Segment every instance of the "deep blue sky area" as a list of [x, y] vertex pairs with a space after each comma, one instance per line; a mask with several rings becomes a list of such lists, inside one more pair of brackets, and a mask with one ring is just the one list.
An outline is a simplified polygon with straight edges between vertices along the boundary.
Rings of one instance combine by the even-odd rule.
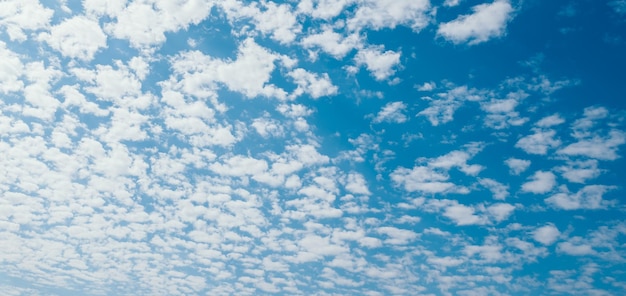
[[0, 2], [0, 295], [622, 295], [626, 294], [625, 150], [626, 138], [626, 0], [593, 1], [485, 0], [316, 0], [287, 1], [207, 0], [184, 1], [162, 0], [70, 1], [6, 0]]

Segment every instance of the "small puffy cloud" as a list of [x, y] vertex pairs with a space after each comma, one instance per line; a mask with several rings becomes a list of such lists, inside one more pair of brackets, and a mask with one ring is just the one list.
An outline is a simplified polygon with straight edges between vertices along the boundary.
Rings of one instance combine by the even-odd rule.
[[527, 170], [531, 163], [531, 161], [527, 160], [520, 159], [514, 158], [510, 158], [506, 160], [505, 159], [505, 164], [509, 167], [510, 171], [510, 173], [514, 175], [518, 175]]
[[[200, 98], [214, 96], [217, 82], [223, 84], [230, 90], [241, 93], [250, 98], [261, 96], [283, 99], [287, 97], [286, 92], [269, 82], [276, 67], [276, 61], [284, 57], [274, 53], [256, 43], [253, 39], [249, 38], [241, 42], [237, 51], [237, 57], [234, 61], [215, 59], [198, 51], [184, 52], [175, 57], [171, 62], [175, 73], [183, 77], [181, 84], [184, 91], [189, 94]], [[301, 83], [306, 86], [306, 79], [300, 77]]]
[[487, 207], [487, 211], [490, 215], [496, 222], [500, 222], [506, 220], [511, 214], [515, 209], [515, 206], [505, 203], [498, 203]]
[[471, 207], [459, 204], [448, 206], [442, 215], [454, 221], [458, 226], [465, 225], [484, 224], [485, 220], [480, 216], [475, 214], [475, 211], [473, 207]]
[[105, 30], [116, 38], [128, 40], [133, 47], [142, 49], [157, 45], [166, 41], [165, 32], [173, 32], [186, 27], [190, 24], [196, 24], [206, 18], [213, 7], [213, 2], [209, 0], [200, 0], [196, 1], [164, 1], [153, 3], [146, 3], [139, 1], [135, 1], [129, 4], [120, 11], [119, 8], [124, 5], [126, 1], [120, 3], [116, 1], [104, 6], [93, 1], [88, 1], [90, 4], [87, 8], [96, 13], [106, 13], [115, 15], [115, 22], [109, 23], [105, 25]]
[[34, 30], [47, 28], [54, 13], [53, 10], [45, 7], [37, 0], [5, 0], [0, 2], [0, 28], [4, 27], [11, 41], [25, 41], [27, 37], [24, 31], [27, 30]]
[[23, 82], [19, 79], [23, 75], [24, 67], [18, 55], [10, 50], [6, 48], [6, 44], [0, 40], [0, 58], [2, 62], [0, 65], [0, 93], [7, 93], [21, 90], [23, 87]]
[[377, 114], [373, 120], [374, 123], [388, 122], [397, 123], [402, 123], [407, 121], [407, 117], [403, 112], [407, 106], [402, 102], [390, 102], [383, 107]]
[[434, 90], [436, 87], [436, 83], [432, 82], [425, 82], [421, 85], [416, 85], [415, 88], [419, 91], [428, 92]]
[[554, 126], [559, 125], [565, 122], [565, 121], [559, 114], [555, 114], [543, 118], [536, 123], [535, 125], [539, 127], [545, 128]]
[[509, 98], [507, 99], [500, 99], [498, 100], [494, 99], [481, 103], [481, 109], [487, 112], [485, 120], [485, 125], [495, 129], [502, 129], [511, 125], [516, 126], [522, 125], [529, 119], [520, 117], [518, 112], [514, 111], [519, 104], [518, 98]]
[[546, 203], [563, 210], [594, 209], [600, 209], [605, 208], [611, 203], [603, 199], [603, 195], [615, 187], [602, 185], [589, 185], [584, 187], [575, 193], [571, 193], [564, 187], [562, 187], [561, 192], [553, 195], [545, 199]]
[[371, 47], [359, 50], [355, 57], [355, 59], [357, 66], [365, 66], [366, 68], [376, 80], [381, 81], [386, 79], [395, 74], [396, 70], [395, 69], [400, 63], [400, 53], [389, 50], [383, 51], [383, 47]]
[[298, 86], [296, 90], [294, 91], [293, 96], [297, 97], [305, 93], [309, 94], [312, 98], [317, 99], [324, 96], [328, 96], [336, 94], [338, 90], [337, 86], [333, 85], [327, 73], [320, 75], [313, 73], [301, 68], [297, 68], [289, 72], [287, 75], [293, 79]]
[[450, 177], [448, 175], [423, 166], [417, 166], [412, 169], [402, 168], [398, 168], [392, 172], [390, 176], [392, 181], [398, 185], [402, 185], [406, 191], [413, 192], [440, 193], [452, 190], [455, 186], [455, 184], [447, 181]]
[[494, 199], [501, 200], [507, 199], [505, 198], [509, 196], [508, 188], [510, 188], [508, 186], [498, 182], [495, 180], [487, 178], [480, 178], [479, 180], [479, 184], [484, 187], [488, 189], [492, 194]]
[[593, 179], [599, 176], [602, 172], [602, 170], [598, 168], [598, 160], [593, 160], [579, 161], [568, 161], [567, 165], [558, 167], [557, 169], [561, 174], [564, 178], [573, 183], [579, 183], [584, 184], [588, 180]]
[[575, 237], [565, 242], [559, 243], [557, 247], [558, 252], [564, 253], [568, 255], [577, 256], [581, 256], [590, 255], [595, 253], [591, 245], [585, 244], [579, 237]]
[[272, 136], [279, 137], [284, 135], [284, 128], [282, 124], [277, 120], [270, 118], [264, 117], [254, 119], [251, 125], [259, 135], [260, 135], [264, 138], [268, 138]]
[[51, 29], [50, 33], [44, 33], [40, 35], [40, 39], [44, 40], [53, 48], [61, 53], [64, 57], [76, 58], [84, 61], [88, 61], [92, 60], [97, 51], [106, 46], [107, 41], [107, 37], [99, 26], [98, 22], [83, 16], [78, 16], [65, 20]]
[[369, 27], [378, 30], [385, 28], [394, 28], [399, 25], [405, 25], [412, 28], [416, 32], [428, 25], [430, 17], [428, 15], [430, 8], [430, 0], [365, 0], [360, 2], [354, 15], [347, 23], [349, 29], [358, 31], [365, 27]]
[[423, 116], [427, 118], [433, 126], [453, 121], [456, 110], [462, 106], [465, 101], [477, 102], [483, 100], [484, 96], [483, 92], [479, 90], [465, 86], [456, 86], [458, 87], [453, 87], [445, 92], [437, 93], [436, 98], [424, 97], [422, 99], [430, 101], [429, 106], [417, 114], [417, 116]]
[[546, 193], [552, 190], [556, 184], [556, 176], [552, 172], [538, 171], [531, 177], [529, 181], [523, 184], [521, 189], [523, 192], [527, 192], [531, 193], [540, 194]]
[[388, 238], [384, 242], [385, 244], [400, 245], [405, 245], [417, 238], [417, 234], [413, 231], [394, 227], [379, 227], [376, 231], [380, 234], [385, 234]]
[[443, 4], [443, 6], [448, 7], [453, 7], [458, 6], [461, 2], [463, 0], [445, 0]]
[[368, 188], [367, 183], [365, 179], [361, 174], [354, 172], [353, 172], [349, 174], [348, 175], [345, 181], [345, 186], [346, 190], [353, 194], [370, 195], [371, 193]]
[[560, 232], [557, 227], [551, 224], [547, 224], [549, 225], [546, 225], [536, 229], [532, 234], [533, 234], [533, 239], [538, 242], [544, 245], [552, 245], [558, 238], [560, 234]]
[[599, 135], [595, 135], [589, 138], [580, 140], [557, 151], [560, 154], [571, 156], [583, 156], [603, 160], [615, 160], [620, 157], [617, 152], [618, 148], [626, 142], [626, 132], [618, 130], [611, 130], [607, 136], [603, 137]]
[[481, 4], [473, 7], [473, 14], [467, 15], [463, 15], [452, 21], [440, 24], [436, 34], [454, 43], [460, 43], [469, 42], [470, 45], [481, 43], [487, 41], [492, 38], [500, 37], [506, 33], [506, 25], [512, 18], [513, 8], [508, 0], [497, 0], [490, 4]]
[[347, 37], [333, 31], [333, 28], [325, 28], [322, 32], [306, 36], [302, 39], [301, 43], [304, 48], [318, 48], [338, 59], [342, 58], [350, 51], [361, 46], [361, 39], [358, 34], [354, 33], [347, 36]]
[[340, 14], [343, 9], [348, 5], [356, 1], [354, 0], [301, 0], [298, 4], [298, 12], [309, 15], [315, 18], [324, 19], [329, 19], [335, 17]]
[[556, 131], [550, 130], [534, 129], [534, 134], [526, 136], [520, 139], [515, 145], [515, 147], [519, 148], [530, 154], [546, 155], [549, 149], [556, 148], [561, 145], [561, 141], [554, 138], [556, 134]]

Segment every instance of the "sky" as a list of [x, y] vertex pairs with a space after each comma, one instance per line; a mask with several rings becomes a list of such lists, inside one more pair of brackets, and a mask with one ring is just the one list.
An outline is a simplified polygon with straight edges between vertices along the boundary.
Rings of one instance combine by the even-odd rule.
[[626, 87], [626, 0], [304, 0], [298, 1], [186, 0], [1, 0], [0, 13], [0, 295], [626, 295], [626, 200], [625, 195]]

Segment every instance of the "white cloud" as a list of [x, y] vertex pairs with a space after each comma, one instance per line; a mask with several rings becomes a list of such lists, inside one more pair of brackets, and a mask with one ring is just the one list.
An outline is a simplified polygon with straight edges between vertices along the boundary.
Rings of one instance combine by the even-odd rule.
[[554, 126], [559, 125], [565, 122], [565, 120], [558, 114], [554, 114], [549, 116], [545, 117], [538, 121], [535, 125], [539, 127], [545, 128]]
[[432, 82], [425, 82], [421, 85], [417, 85], [415, 86], [418, 91], [421, 91], [426, 92], [434, 90], [436, 87], [436, 83]]
[[0, 92], [6, 94], [10, 92], [18, 91], [22, 89], [24, 84], [20, 79], [23, 73], [24, 67], [18, 55], [10, 50], [6, 48], [6, 44], [0, 40], [0, 59], [3, 61], [0, 65]]
[[493, 193], [493, 198], [498, 200], [502, 200], [506, 199], [509, 195], [508, 189], [508, 185], [505, 185], [500, 183], [495, 180], [487, 178], [480, 178], [479, 180], [479, 184], [484, 187], [491, 191], [492, 195]]
[[249, 38], [243, 41], [238, 48], [237, 59], [233, 61], [214, 59], [197, 51], [187, 52], [181, 54], [172, 61], [172, 65], [175, 72], [184, 78], [181, 82], [182, 89], [186, 92], [197, 97], [211, 97], [215, 95], [216, 83], [221, 83], [233, 91], [239, 92], [250, 98], [261, 96], [272, 97], [284, 100], [287, 96], [285, 91], [269, 83], [271, 75], [275, 68], [275, 62], [283, 57], [274, 53], [259, 45]]
[[314, 48], [318, 47], [323, 51], [338, 59], [342, 58], [353, 49], [362, 47], [362, 42], [361, 38], [357, 33], [353, 33], [347, 36], [344, 36], [336, 32], [331, 28], [327, 26], [322, 32], [308, 35], [301, 40], [301, 43], [304, 48]]
[[514, 158], [510, 158], [506, 160], [505, 159], [505, 164], [509, 167], [510, 171], [510, 173], [514, 175], [518, 175], [527, 170], [531, 163], [529, 160], [525, 160]]
[[362, 0], [359, 4], [353, 17], [348, 20], [348, 27], [352, 30], [360, 30], [365, 27], [370, 27], [376, 30], [387, 28], [394, 28], [399, 25], [406, 25], [410, 27], [415, 31], [419, 31], [427, 25], [429, 21], [428, 11], [430, 10], [430, 2], [427, 0]]
[[383, 47], [370, 47], [359, 50], [355, 57], [355, 61], [358, 67], [359, 66], [365, 65], [367, 69], [375, 79], [379, 81], [384, 80], [395, 74], [397, 66], [400, 64], [400, 53], [389, 50], [383, 52]]
[[558, 153], [571, 156], [583, 156], [603, 160], [615, 160], [620, 157], [617, 153], [618, 148], [626, 142], [626, 132], [618, 130], [611, 130], [606, 138], [599, 135], [595, 135], [590, 138], [584, 139], [558, 150]]
[[401, 229], [394, 227], [380, 227], [375, 230], [380, 234], [383, 234], [388, 237], [384, 242], [385, 244], [400, 245], [405, 245], [409, 243], [417, 238], [417, 234], [411, 230]]
[[115, 17], [126, 7], [127, 0], [110, 0], [106, 1], [94, 0], [83, 0], [82, 5], [85, 10], [88, 14], [105, 15]]
[[364, 177], [360, 174], [355, 172], [351, 172], [353, 173], [348, 174], [347, 178], [345, 181], [345, 186], [346, 190], [354, 194], [369, 195], [371, 194], [370, 190], [368, 189], [367, 182]]
[[582, 256], [594, 254], [595, 252], [591, 246], [580, 242], [577, 238], [573, 238], [568, 241], [564, 242], [558, 244], [557, 249], [560, 252], [564, 253], [568, 255], [577, 256]]
[[481, 147], [476, 147], [476, 145], [469, 145], [466, 151], [457, 150], [435, 158], [419, 160], [427, 163], [424, 165], [416, 165], [413, 169], [409, 169], [402, 167], [396, 168], [390, 175], [392, 181], [398, 185], [402, 185], [406, 191], [413, 192], [438, 193], [448, 192], [467, 193], [467, 188], [455, 185], [454, 183], [448, 182], [449, 178], [448, 171], [453, 167], [457, 168], [466, 175], [473, 176], [477, 175], [484, 167], [474, 164], [467, 164], [468, 160], [481, 150]]
[[539, 242], [544, 245], [552, 245], [558, 238], [560, 234], [560, 232], [557, 227], [551, 224], [549, 224], [544, 226], [540, 227], [533, 231], [533, 239], [538, 242]]
[[518, 112], [514, 111], [520, 102], [515, 98], [509, 98], [499, 100], [493, 99], [489, 101], [481, 103], [481, 108], [488, 113], [485, 119], [485, 125], [497, 129], [502, 129], [508, 127], [509, 125], [516, 126], [523, 125], [529, 119], [520, 117]]
[[570, 182], [584, 184], [588, 180], [593, 179], [599, 176], [602, 172], [602, 170], [598, 168], [598, 160], [588, 160], [584, 161], [568, 161], [566, 166], [561, 166], [556, 169], [560, 171], [562, 176]]
[[563, 186], [560, 193], [557, 193], [545, 199], [545, 202], [557, 208], [565, 210], [590, 209], [603, 209], [612, 203], [603, 199], [603, 195], [610, 190], [615, 188], [611, 186], [599, 185], [589, 185], [584, 187], [575, 193], [571, 193]]
[[327, 73], [321, 75], [315, 74], [301, 68], [297, 68], [289, 72], [287, 76], [292, 77], [298, 86], [296, 90], [294, 91], [293, 96], [297, 97], [305, 93], [309, 94], [314, 100], [324, 96], [330, 96], [336, 94], [338, 90], [337, 86], [333, 85]]
[[390, 102], [385, 105], [376, 115], [373, 120], [374, 123], [388, 122], [397, 123], [401, 123], [406, 122], [407, 118], [403, 113], [407, 106], [402, 102]]
[[39, 36], [40, 40], [45, 40], [51, 47], [58, 51], [64, 56], [72, 58], [76, 58], [85, 61], [89, 61], [93, 59], [95, 54], [102, 48], [105, 48], [107, 44], [107, 38], [97, 21], [88, 18], [83, 16], [77, 16], [70, 19], [66, 19], [61, 23], [51, 28], [50, 33], [44, 33]]
[[556, 176], [551, 172], [541, 171], [537, 171], [531, 178], [530, 176], [530, 180], [522, 185], [521, 190], [524, 192], [528, 192], [538, 194], [543, 194], [549, 192], [553, 189], [556, 184]]
[[557, 148], [561, 145], [561, 141], [554, 138], [556, 134], [556, 130], [545, 130], [533, 128], [535, 133], [531, 135], [528, 135], [518, 140], [518, 141], [515, 145], [515, 147], [519, 148], [530, 154], [546, 155], [549, 149]]
[[446, 208], [443, 214], [446, 217], [454, 221], [458, 225], [462, 226], [463, 225], [467, 225], [482, 224], [486, 221], [481, 217], [475, 214], [474, 208], [459, 204], [455, 204]]
[[268, 138], [272, 136], [275, 137], [280, 137], [284, 135], [284, 128], [279, 121], [271, 118], [264, 117], [254, 119], [251, 125], [256, 131], [260, 135], [264, 138]]
[[115, 15], [115, 22], [109, 23], [104, 26], [106, 31], [110, 34], [119, 39], [127, 39], [133, 47], [143, 49], [163, 43], [166, 39], [165, 32], [173, 32], [186, 27], [191, 24], [197, 24], [208, 16], [213, 6], [213, 0], [195, 0], [193, 1], [161, 1], [154, 3], [143, 3], [139, 1], [134, 1], [127, 6], [121, 11], [116, 11], [123, 4], [118, 2], [112, 3], [106, 7], [90, 2], [88, 7], [91, 11], [99, 13], [107, 13]]
[[454, 114], [458, 108], [462, 106], [465, 101], [481, 101], [483, 98], [483, 93], [475, 89], [471, 88], [471, 89], [466, 86], [457, 86], [459, 87], [454, 87], [445, 92], [437, 94], [437, 100], [429, 97], [423, 97], [424, 100], [430, 101], [429, 106], [417, 114], [417, 116], [426, 116], [433, 126], [435, 126], [452, 121], [454, 118]]
[[281, 43], [286, 44], [293, 42], [298, 34], [301, 30], [301, 26], [296, 18], [296, 14], [292, 10], [292, 6], [286, 3], [278, 5], [274, 2], [253, 2], [246, 6], [242, 1], [224, 1], [219, 4], [224, 10], [231, 21], [239, 21], [250, 17], [257, 30], [264, 34], [271, 34], [271, 38]]
[[443, 6], [448, 7], [454, 7], [459, 5], [462, 1], [463, 0], [445, 0], [443, 4]]
[[470, 45], [481, 43], [497, 37], [503, 36], [506, 32], [506, 25], [512, 18], [513, 8], [508, 0], [497, 0], [490, 4], [482, 4], [472, 7], [473, 14], [460, 16], [456, 19], [452, 21], [440, 24], [438, 29], [437, 34], [454, 43], [458, 43], [469, 42]]
[[515, 209], [515, 206], [505, 203], [498, 203], [487, 207], [487, 211], [496, 222], [500, 222], [506, 220], [511, 214]]
[[27, 37], [24, 31], [27, 30], [35, 30], [47, 28], [54, 13], [54, 11], [41, 5], [40, 1], [34, 0], [6, 0], [0, 2], [0, 28], [5, 27], [11, 41], [25, 41]]
[[345, 7], [356, 1], [357, 0], [303, 0], [298, 3], [298, 12], [302, 13], [307, 14], [315, 18], [328, 19], [335, 17], [340, 14]]

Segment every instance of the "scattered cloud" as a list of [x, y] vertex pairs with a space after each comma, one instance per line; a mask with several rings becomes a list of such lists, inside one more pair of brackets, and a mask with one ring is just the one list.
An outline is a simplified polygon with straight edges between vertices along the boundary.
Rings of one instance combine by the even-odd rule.
[[506, 25], [511, 20], [514, 10], [508, 0], [497, 0], [492, 3], [476, 5], [472, 8], [473, 14], [463, 15], [452, 21], [440, 24], [436, 34], [454, 43], [463, 43], [467, 42], [472, 45], [488, 41], [489, 39], [500, 37], [506, 34]]
[[538, 194], [543, 194], [549, 192], [553, 189], [556, 184], [556, 176], [551, 172], [541, 171], [537, 171], [533, 176], [529, 178], [530, 180], [522, 185], [521, 191], [526, 192]]
[[390, 102], [384, 106], [376, 115], [373, 120], [374, 123], [388, 122], [397, 123], [405, 123], [408, 119], [403, 112], [407, 106], [402, 102]]

